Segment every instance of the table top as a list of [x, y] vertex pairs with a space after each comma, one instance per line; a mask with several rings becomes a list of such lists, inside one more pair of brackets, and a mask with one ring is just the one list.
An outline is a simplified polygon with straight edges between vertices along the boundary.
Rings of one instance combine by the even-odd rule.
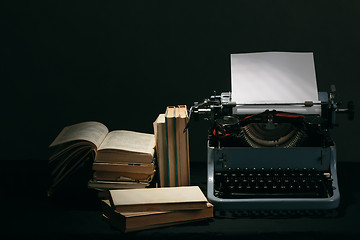
[[[73, 184], [72, 188], [65, 188], [52, 198], [46, 198], [45, 193], [45, 178], [43, 172], [46, 168], [42, 164], [25, 162], [27, 175], [20, 180], [14, 176], [10, 176], [12, 172], [8, 171], [5, 177], [2, 217], [4, 221], [1, 225], [0, 236], [29, 236], [54, 239], [55, 238], [128, 239], [151, 238], [164, 239], [197, 238], [220, 239], [226, 237], [245, 237], [255, 239], [309, 239], [349, 237], [360, 235], [360, 188], [358, 187], [360, 182], [357, 171], [360, 167], [359, 163], [338, 163], [338, 172], [341, 201], [339, 208], [325, 215], [313, 215], [251, 214], [244, 212], [225, 212], [215, 211], [213, 218], [202, 221], [124, 234], [113, 228], [103, 221], [100, 203], [96, 192], [81, 185]], [[191, 179], [192, 185], [198, 185], [205, 193], [206, 183], [206, 165], [202, 163], [191, 163]], [[29, 173], [30, 165], [34, 168], [31, 174]], [[29, 175], [34, 177], [30, 180], [28, 179]], [[8, 168], [13, 164], [8, 162]]]

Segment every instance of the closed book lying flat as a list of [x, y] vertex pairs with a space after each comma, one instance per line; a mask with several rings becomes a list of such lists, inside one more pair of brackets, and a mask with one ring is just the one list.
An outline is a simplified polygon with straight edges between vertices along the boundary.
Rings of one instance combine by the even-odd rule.
[[103, 211], [104, 220], [114, 227], [122, 231], [127, 232], [142, 230], [167, 226], [189, 222], [190, 221], [201, 220], [213, 217], [213, 205], [207, 202], [206, 208], [197, 210], [168, 211], [159, 211], [137, 212], [122, 212], [114, 211], [111, 207], [109, 201], [103, 200], [101, 203]]
[[149, 184], [149, 183], [143, 182], [139, 182], [119, 181], [107, 181], [93, 180], [89, 180], [88, 185], [89, 188], [100, 190], [120, 189], [132, 189], [136, 188], [136, 189], [140, 188], [144, 188], [150, 185]]
[[184, 221], [179, 221], [171, 222], [160, 224], [150, 225], [146, 225], [138, 227], [130, 227], [130, 228], [122, 225], [117, 222], [115, 222], [111, 219], [107, 217], [107, 216], [103, 214], [102, 216], [105, 222], [106, 222], [113, 227], [124, 232], [132, 232], [150, 229], [159, 228], [177, 225], [184, 224], [191, 222], [202, 221], [200, 220], [205, 220], [206, 218], [197, 219], [193, 219]]
[[132, 181], [139, 182], [137, 181], [144, 182], [149, 182], [151, 181], [153, 177], [155, 172], [154, 172], [151, 174], [138, 173], [120, 172], [109, 172], [98, 171], [94, 172], [93, 176], [95, 180], [115, 181]]
[[98, 162], [94, 162], [92, 166], [93, 171], [110, 172], [119, 172], [138, 173], [151, 174], [155, 171], [155, 167], [154, 163], [146, 164], [141, 164], [131, 163], [127, 164], [121, 163], [112, 163]]
[[134, 189], [125, 189], [109, 190], [111, 204], [114, 209], [120, 212], [141, 211], [168, 211], [179, 210], [202, 209], [207, 208], [208, 201], [198, 186], [186, 186], [182, 187], [172, 187], [156, 188]]

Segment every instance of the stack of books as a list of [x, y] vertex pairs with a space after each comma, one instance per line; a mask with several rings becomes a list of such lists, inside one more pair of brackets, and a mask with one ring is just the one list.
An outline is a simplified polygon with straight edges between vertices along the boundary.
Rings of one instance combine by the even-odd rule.
[[86, 161], [94, 161], [92, 168], [94, 170], [93, 177], [88, 183], [88, 187], [100, 190], [131, 188], [143, 188], [149, 185], [154, 175], [155, 171], [154, 154], [155, 156], [155, 138], [154, 134], [142, 133], [124, 130], [109, 131], [106, 126], [98, 122], [82, 122], [64, 128], [50, 145], [53, 152], [49, 160], [53, 182], [47, 194], [52, 195], [55, 190], [72, 174], [82, 167]]
[[153, 162], [147, 164], [145, 163], [120, 163], [98, 162], [93, 162], [92, 169], [94, 170], [93, 179], [89, 181], [89, 186], [96, 188], [105, 188], [109, 189], [114, 188], [140, 188], [148, 186], [152, 180], [154, 176], [155, 172], [155, 163]]
[[103, 211], [103, 219], [112, 226], [124, 232], [128, 232], [174, 225], [195, 221], [207, 219], [213, 217], [213, 205], [209, 203], [199, 187], [195, 186], [188, 186], [184, 187], [172, 187], [156, 188], [109, 190], [109, 200], [102, 200], [101, 204]]
[[186, 186], [190, 185], [190, 174], [189, 151], [189, 137], [188, 132], [185, 128], [188, 121], [188, 115], [186, 105], [180, 105], [175, 107], [169, 106], [164, 114], [159, 114], [153, 125], [156, 142], [157, 162], [158, 162], [160, 186], [163, 187]]
[[155, 162], [154, 158], [155, 150], [155, 139], [153, 134], [139, 133], [140, 132], [118, 130], [114, 136], [111, 131], [109, 138], [104, 140], [104, 141], [98, 150], [93, 163], [92, 168], [94, 170], [93, 179], [89, 181], [88, 187], [101, 190], [129, 188], [144, 188], [149, 185], [153, 178], [155, 173]]

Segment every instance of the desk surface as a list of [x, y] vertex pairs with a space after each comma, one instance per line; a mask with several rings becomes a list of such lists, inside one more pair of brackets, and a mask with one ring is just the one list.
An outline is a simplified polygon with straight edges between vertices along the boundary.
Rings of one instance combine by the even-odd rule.
[[[360, 236], [360, 193], [358, 171], [360, 164], [354, 163], [338, 163], [338, 172], [341, 195], [341, 203], [339, 209], [328, 217], [314, 216], [249, 216], [226, 212], [215, 212], [215, 217], [205, 221], [124, 234], [112, 228], [102, 220], [100, 204], [95, 192], [79, 186], [75, 186], [70, 190], [66, 189], [54, 198], [50, 199], [46, 198], [44, 192], [44, 182], [46, 178], [43, 171], [47, 169], [42, 162], [31, 163], [23, 161], [24, 171], [33, 169], [20, 179], [10, 176], [13, 172], [9, 170], [5, 178], [5, 188], [3, 192], [7, 196], [3, 199], [2, 220], [0, 236], [29, 237], [27, 236], [55, 239], [59, 238], [74, 239], [82, 238], [99, 239], [136, 239], [140, 238], [175, 239], [185, 238], [190, 239], [208, 238], [215, 239], [221, 239], [225, 237], [242, 237], [254, 239], [302, 239], [338, 239], [344, 236], [351, 237]], [[206, 186], [206, 164], [192, 163], [191, 168], [191, 180], [193, 185], [199, 185], [203, 191]], [[14, 169], [15, 163], [7, 163], [9, 169]]]

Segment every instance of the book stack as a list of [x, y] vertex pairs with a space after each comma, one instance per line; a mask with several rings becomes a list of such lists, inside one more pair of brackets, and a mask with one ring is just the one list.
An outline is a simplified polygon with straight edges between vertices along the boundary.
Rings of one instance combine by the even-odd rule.
[[164, 114], [159, 114], [153, 125], [156, 142], [156, 148], [159, 171], [159, 179], [161, 187], [186, 186], [190, 185], [190, 174], [189, 151], [189, 140], [188, 131], [184, 131], [185, 128], [188, 121], [188, 115], [186, 105], [180, 105], [175, 107], [169, 106]]
[[195, 186], [188, 186], [184, 187], [173, 187], [155, 188], [137, 189], [115, 190], [109, 190], [110, 196], [109, 200], [102, 200], [101, 204], [103, 211], [103, 219], [112, 226], [124, 232], [128, 232], [161, 227], [185, 223], [192, 221], [202, 220], [213, 217], [213, 205], [209, 203], [199, 187]]
[[109, 131], [103, 123], [93, 122], [84, 122], [68, 126], [64, 128], [50, 145], [50, 147], [53, 152], [49, 159], [49, 163], [51, 171], [52, 181], [48, 194], [50, 196], [64, 183], [66, 179], [82, 167], [88, 161], [94, 162], [91, 169], [94, 171], [93, 177], [88, 183], [88, 187], [101, 190], [125, 188], [143, 188], [148, 186], [154, 175], [155, 171], [154, 157], [155, 151], [155, 139], [154, 134], [142, 133], [124, 130]]
[[92, 168], [94, 170], [93, 179], [89, 181], [89, 187], [101, 190], [136, 188], [144, 188], [149, 185], [153, 178], [155, 173], [155, 163], [154, 159], [155, 149], [155, 139], [153, 134], [148, 134], [129, 131], [117, 131], [117, 136], [110, 136], [110, 143], [104, 142], [105, 146], [99, 148], [94, 161]]
[[90, 186], [96, 186], [100, 187], [106, 185], [110, 186], [112, 185], [116, 186], [113, 188], [136, 188], [148, 186], [152, 180], [155, 173], [155, 164], [156, 163], [152, 162], [148, 164], [144, 163], [143, 164], [135, 163], [119, 163], [97, 162], [93, 162], [92, 169], [94, 170], [93, 179], [89, 182]]

